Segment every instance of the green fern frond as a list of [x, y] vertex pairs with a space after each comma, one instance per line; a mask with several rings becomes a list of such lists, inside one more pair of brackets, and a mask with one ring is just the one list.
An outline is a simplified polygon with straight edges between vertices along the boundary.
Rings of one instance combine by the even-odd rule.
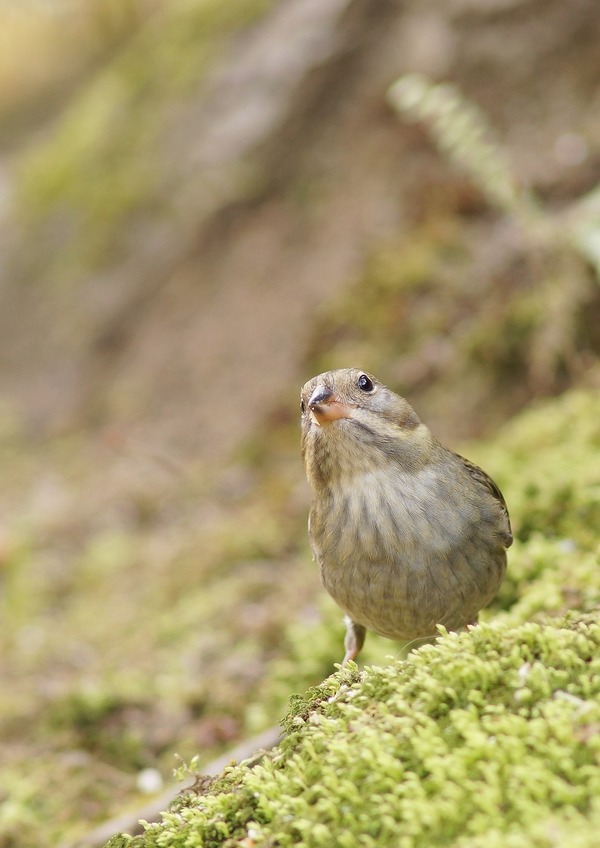
[[534, 209], [533, 197], [519, 185], [503, 152], [483, 112], [474, 104], [466, 99], [456, 87], [449, 83], [436, 84], [425, 76], [418, 74], [407, 74], [396, 81], [388, 90], [388, 99], [395, 109], [407, 120], [422, 123], [427, 127], [440, 151], [461, 168], [468, 173], [490, 202], [505, 211], [515, 215], [531, 214]]

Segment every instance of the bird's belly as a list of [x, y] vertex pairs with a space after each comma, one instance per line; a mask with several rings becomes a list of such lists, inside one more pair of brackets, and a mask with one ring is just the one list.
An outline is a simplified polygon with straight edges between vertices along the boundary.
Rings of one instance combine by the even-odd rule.
[[342, 575], [337, 567], [330, 568], [325, 560], [322, 564], [321, 573], [324, 586], [341, 608], [354, 621], [386, 637], [399, 640], [408, 640], [436, 635], [438, 623], [450, 630], [456, 630], [476, 620], [478, 612], [491, 600], [497, 590], [504, 572], [504, 564], [498, 561], [493, 569], [494, 579], [490, 581], [491, 571], [472, 566], [460, 556], [451, 561], [442, 561], [426, 563], [380, 563], [365, 560], [347, 569]]
[[[311, 528], [311, 538], [325, 588], [352, 620], [388, 638], [407, 640], [436, 635], [438, 623], [453, 631], [476, 620], [478, 612], [494, 597], [504, 575], [506, 564], [505, 550], [492, 547], [478, 534], [476, 521], [472, 527], [458, 526], [451, 509], [438, 518], [414, 503], [398, 502], [397, 490], [391, 493], [380, 489], [379, 498], [371, 486], [367, 500], [354, 490], [354, 499], [342, 504], [339, 511], [329, 510], [321, 523]], [[388, 508], [393, 494], [395, 498], [393, 510]]]

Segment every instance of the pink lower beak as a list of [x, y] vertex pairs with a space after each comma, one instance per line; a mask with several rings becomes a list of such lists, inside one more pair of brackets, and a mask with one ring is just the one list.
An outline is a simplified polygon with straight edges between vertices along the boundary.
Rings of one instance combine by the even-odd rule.
[[349, 418], [351, 413], [348, 405], [339, 400], [334, 394], [332, 390], [320, 385], [318, 385], [311, 396], [308, 405], [311, 412], [316, 423], [320, 425], [334, 421], [343, 418]]

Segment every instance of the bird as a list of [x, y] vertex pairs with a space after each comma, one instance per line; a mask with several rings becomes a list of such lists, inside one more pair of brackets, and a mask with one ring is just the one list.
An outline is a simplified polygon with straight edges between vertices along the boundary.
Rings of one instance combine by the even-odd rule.
[[513, 539], [507, 506], [501, 491], [488, 474], [467, 459], [440, 444], [409, 403], [366, 371], [352, 367], [323, 372], [306, 382], [301, 391], [301, 449], [306, 475], [313, 495], [308, 524], [309, 541], [325, 588], [345, 614], [344, 665], [359, 655], [368, 629], [390, 639], [407, 642], [438, 637], [440, 625], [452, 632], [477, 623], [479, 612], [495, 597], [507, 569], [507, 551]]

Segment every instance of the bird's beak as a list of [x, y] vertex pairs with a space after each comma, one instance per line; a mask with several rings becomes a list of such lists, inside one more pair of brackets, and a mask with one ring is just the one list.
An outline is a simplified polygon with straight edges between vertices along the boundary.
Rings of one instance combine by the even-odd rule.
[[310, 398], [308, 405], [314, 421], [320, 426], [342, 418], [347, 418], [351, 417], [351, 412], [349, 406], [338, 399], [335, 395], [332, 390], [322, 385], [317, 385]]

